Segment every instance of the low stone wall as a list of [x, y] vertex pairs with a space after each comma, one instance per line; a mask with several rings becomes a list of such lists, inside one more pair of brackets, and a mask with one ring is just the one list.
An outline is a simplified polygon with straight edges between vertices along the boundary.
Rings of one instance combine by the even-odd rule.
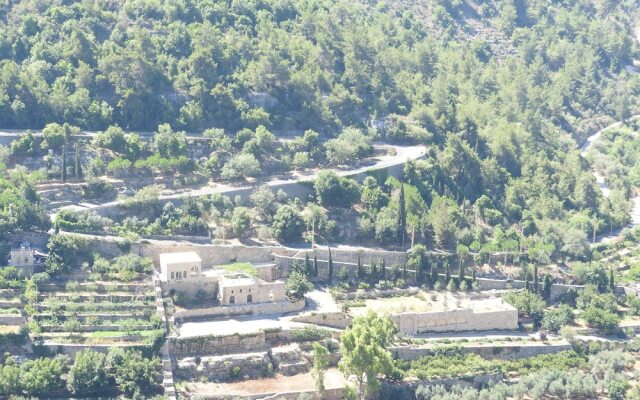
[[297, 322], [307, 323], [321, 326], [325, 326], [337, 329], [345, 329], [352, 324], [352, 318], [346, 314], [341, 312], [329, 312], [325, 313], [309, 313], [297, 316], [292, 319]]
[[341, 293], [337, 293], [333, 296], [337, 299], [340, 300], [348, 299], [346, 300], [361, 299], [368, 299], [398, 296], [411, 296], [417, 294], [420, 290], [417, 288], [407, 288], [405, 289], [391, 289], [381, 290], [377, 289], [367, 290], [359, 290], [355, 292]]
[[407, 334], [416, 334], [428, 332], [449, 332], [472, 331], [509, 330], [516, 330], [518, 327], [518, 317], [517, 310], [511, 306], [505, 305], [505, 309], [477, 312], [471, 309], [461, 309], [436, 312], [438, 311], [428, 312], [404, 313], [396, 315], [392, 315], [391, 318], [399, 327], [400, 331]]
[[[511, 360], [531, 357], [544, 354], [550, 354], [573, 349], [571, 345], [567, 342], [553, 344], [549, 343], [537, 342], [538, 343], [516, 344], [518, 343], [508, 344], [492, 345], [488, 344], [482, 345], [473, 345], [461, 347], [460, 350], [463, 354], [476, 354], [486, 359], [496, 359]], [[434, 347], [414, 346], [408, 345], [406, 346], [398, 346], [389, 348], [394, 357], [403, 360], [415, 360], [424, 357], [434, 355]]]
[[477, 389], [486, 387], [491, 383], [499, 382], [503, 380], [503, 375], [499, 372], [493, 373], [464, 377], [411, 381], [393, 382], [384, 381], [379, 396], [383, 398], [389, 398], [395, 400], [413, 400], [416, 398], [415, 394], [419, 386], [443, 386], [449, 388], [456, 385], [467, 387], [473, 387]]
[[182, 310], [178, 311], [173, 315], [176, 320], [194, 319], [208, 317], [213, 318], [217, 318], [241, 315], [251, 315], [278, 314], [303, 310], [306, 301], [302, 300], [295, 302], [286, 301], [267, 303], [244, 304], [240, 305], [212, 307], [199, 309]]
[[5, 314], [7, 315], [0, 314], [0, 325], [21, 325], [25, 323], [25, 319], [19, 314]]
[[[199, 394], [190, 398], [201, 400], [298, 400], [306, 396], [311, 399], [315, 398], [316, 394], [316, 390], [312, 390], [308, 391], [293, 391], [285, 392], [263, 393], [259, 393], [247, 395], [227, 394]], [[324, 400], [344, 400], [344, 391], [342, 387], [337, 388], [326, 388], [322, 398]]]
[[174, 357], [179, 358], [200, 356], [204, 354], [215, 355], [250, 352], [253, 352], [262, 350], [267, 351], [267, 346], [265, 340], [265, 333], [260, 331], [249, 335], [240, 335], [240, 334], [220, 336], [204, 336], [180, 338], [168, 338], [168, 343], [171, 349], [171, 353]]

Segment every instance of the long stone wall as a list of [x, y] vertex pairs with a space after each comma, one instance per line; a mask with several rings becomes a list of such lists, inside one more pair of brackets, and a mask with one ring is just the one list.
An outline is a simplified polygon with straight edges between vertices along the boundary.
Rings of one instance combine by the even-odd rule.
[[[496, 345], [484, 344], [472, 345], [461, 347], [460, 350], [463, 354], [476, 354], [486, 359], [501, 359], [508, 360], [532, 357], [538, 355], [555, 353], [572, 349], [571, 345], [567, 342], [553, 343], [536, 342], [538, 343], [531, 343], [521, 344], [513, 343]], [[407, 345], [405, 346], [397, 346], [389, 348], [395, 358], [403, 360], [415, 360], [424, 357], [434, 355], [434, 348], [429, 346], [418, 347], [418, 346]]]
[[280, 302], [264, 303], [246, 304], [230, 306], [224, 306], [196, 309], [182, 310], [175, 312], [174, 317], [177, 320], [195, 319], [204, 317], [215, 318], [219, 318], [240, 315], [252, 315], [275, 314], [285, 313], [303, 310], [306, 301], [302, 300], [295, 302], [291, 302], [287, 300]]

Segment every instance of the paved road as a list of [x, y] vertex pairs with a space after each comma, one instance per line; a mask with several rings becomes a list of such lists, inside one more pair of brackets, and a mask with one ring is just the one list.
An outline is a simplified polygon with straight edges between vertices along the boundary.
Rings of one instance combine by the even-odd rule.
[[[227, 183], [208, 184], [197, 188], [180, 192], [162, 195], [158, 198], [161, 200], [168, 200], [179, 199], [187, 197], [194, 197], [205, 196], [217, 193], [223, 194], [244, 189], [251, 189], [261, 185], [265, 185], [271, 187], [276, 187], [286, 184], [313, 181], [321, 170], [312, 170], [314, 171], [293, 172], [285, 178], [276, 178], [266, 181], [262, 181], [254, 184], [242, 185], [234, 185]], [[385, 154], [376, 157], [374, 162], [368, 165], [352, 169], [334, 169], [335, 173], [341, 176], [348, 176], [391, 167], [402, 164], [408, 160], [415, 160], [424, 156], [427, 149], [423, 146], [400, 146], [392, 145], [378, 144], [373, 146], [378, 150], [385, 151]], [[118, 200], [101, 204], [96, 204], [82, 203], [82, 206], [77, 205], [69, 206], [72, 210], [89, 209], [97, 210], [101, 208], [109, 208], [124, 204], [124, 200]], [[56, 212], [51, 214], [52, 221], [55, 218]]]
[[[235, 317], [189, 322], [182, 323], [178, 330], [181, 337], [189, 337], [213, 334], [217, 335], [238, 333], [243, 334], [255, 333], [262, 329], [272, 329], [277, 328], [288, 329], [307, 326], [307, 324], [296, 322], [292, 320], [298, 313], [294, 314], [276, 314], [253, 316], [239, 316]], [[323, 288], [319, 288], [306, 294], [308, 307], [303, 312], [337, 312], [339, 309], [332, 296]]]

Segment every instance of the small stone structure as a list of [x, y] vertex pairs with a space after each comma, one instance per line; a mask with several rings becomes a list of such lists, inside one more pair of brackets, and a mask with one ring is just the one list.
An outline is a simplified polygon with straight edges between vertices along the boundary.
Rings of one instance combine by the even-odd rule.
[[229, 276], [221, 276], [219, 283], [219, 291], [218, 298], [221, 305], [247, 304], [252, 303], [279, 302], [285, 300], [285, 283], [281, 281], [271, 282], [267, 282], [261, 279], [252, 277], [242, 274], [236, 274]]
[[29, 277], [33, 275], [35, 271], [35, 267], [37, 262], [36, 257], [36, 251], [30, 247], [29, 243], [23, 243], [20, 247], [12, 249], [10, 252], [10, 256], [9, 265], [14, 266], [17, 270], [25, 276]]

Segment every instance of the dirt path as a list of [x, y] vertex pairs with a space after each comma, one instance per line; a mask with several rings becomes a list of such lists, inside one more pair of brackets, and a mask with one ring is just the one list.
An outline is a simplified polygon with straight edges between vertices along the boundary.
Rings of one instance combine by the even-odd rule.
[[[602, 134], [610, 130], [616, 129], [621, 127], [625, 124], [640, 119], [640, 114], [631, 117], [624, 121], [619, 121], [608, 126], [600, 130], [588, 138], [581, 147], [581, 156], [586, 157], [591, 149], [601, 138]], [[640, 195], [638, 195], [632, 199], [633, 205], [630, 215], [631, 217], [631, 222], [625, 227], [632, 227], [640, 225]], [[607, 184], [604, 177], [599, 172], [594, 170], [593, 173], [600, 189], [605, 197], [610, 196], [610, 189]], [[618, 229], [609, 234], [601, 235], [596, 237], [596, 242], [608, 242], [619, 238], [622, 231], [622, 229]]]

